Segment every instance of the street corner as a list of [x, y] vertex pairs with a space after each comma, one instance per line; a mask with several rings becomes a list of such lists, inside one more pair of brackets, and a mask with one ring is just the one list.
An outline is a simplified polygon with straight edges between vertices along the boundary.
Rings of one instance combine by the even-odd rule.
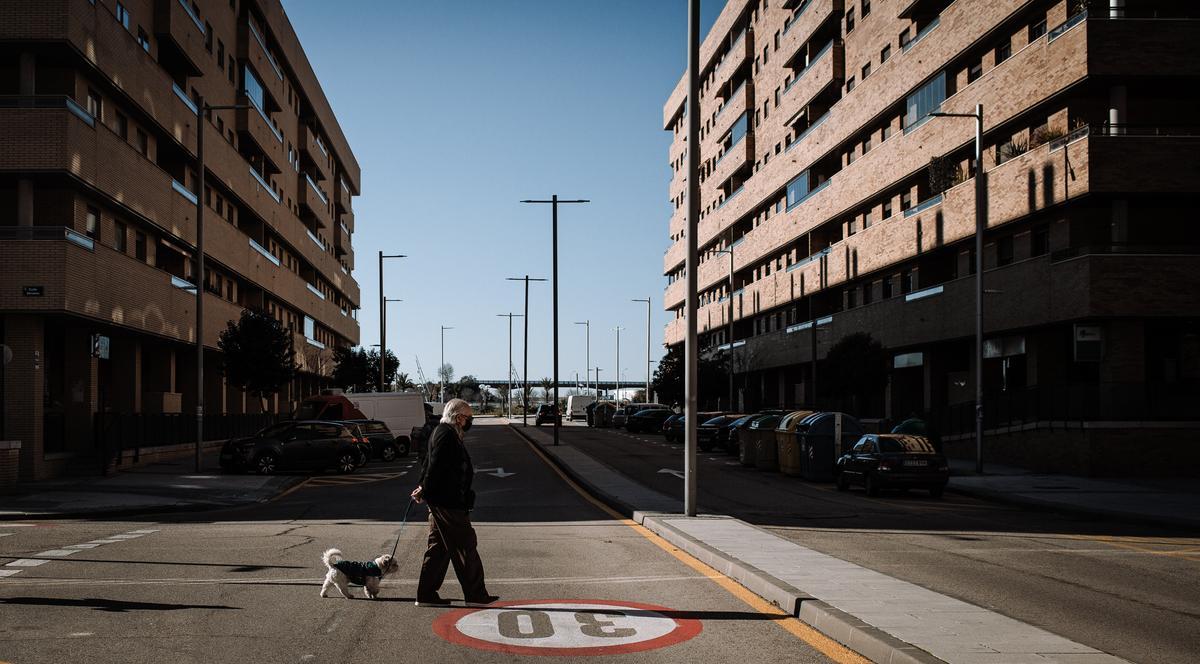
[[595, 656], [639, 653], [673, 646], [692, 639], [703, 631], [701, 621], [669, 608], [640, 602], [590, 599], [537, 599], [500, 602], [487, 607], [454, 610], [439, 616], [433, 623], [433, 632], [447, 642], [475, 649], [517, 655], [566, 656]]

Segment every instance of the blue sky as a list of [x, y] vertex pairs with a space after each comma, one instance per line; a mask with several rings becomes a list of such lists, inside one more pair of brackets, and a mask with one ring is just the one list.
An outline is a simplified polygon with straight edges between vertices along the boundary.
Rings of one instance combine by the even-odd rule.
[[[646, 307], [630, 298], [652, 298], [651, 357], [659, 359], [667, 315], [662, 309], [662, 257], [667, 245], [670, 134], [661, 129], [662, 105], [686, 66], [686, 0], [480, 0], [457, 2], [283, 0], [287, 12], [363, 170], [362, 195], [356, 199], [355, 276], [361, 287], [361, 344], [379, 343], [377, 252], [408, 254], [411, 258], [387, 261], [385, 294], [405, 301], [388, 305], [388, 345], [415, 379], [417, 356], [431, 381], [439, 362], [439, 327], [447, 324], [445, 358], [457, 372], [491, 380], [506, 377], [508, 322], [496, 314], [522, 311], [523, 287], [506, 276], [551, 277], [550, 206], [518, 204], [520, 199], [583, 198], [592, 203], [559, 207], [560, 376], [566, 381], [585, 371], [584, 328], [571, 323], [591, 319], [591, 363], [605, 380], [613, 378], [616, 326], [621, 326], [621, 368], [627, 381], [645, 380]], [[551, 286], [531, 284], [529, 380], [552, 374]], [[707, 30], [724, 4], [710, 0], [702, 8], [702, 30]], [[514, 319], [513, 361], [521, 367], [521, 325]]]

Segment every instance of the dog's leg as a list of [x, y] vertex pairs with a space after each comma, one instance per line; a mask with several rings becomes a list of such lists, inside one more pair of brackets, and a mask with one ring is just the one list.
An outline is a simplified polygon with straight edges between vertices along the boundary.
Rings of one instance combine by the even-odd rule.
[[373, 578], [368, 578], [364, 587], [364, 594], [367, 599], [375, 599], [378, 595], [380, 584], [380, 580], [372, 577]]
[[321, 589], [320, 594], [321, 597], [324, 598], [328, 597], [328, 592], [331, 585], [333, 585], [332, 576], [332, 569], [326, 576]]
[[344, 578], [335, 578], [335, 584], [342, 596], [347, 599], [354, 599], [352, 592], [346, 583]]

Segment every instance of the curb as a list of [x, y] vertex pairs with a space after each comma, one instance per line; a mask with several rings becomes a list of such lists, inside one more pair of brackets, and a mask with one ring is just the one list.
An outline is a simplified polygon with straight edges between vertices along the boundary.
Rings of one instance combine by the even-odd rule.
[[[669, 542], [787, 612], [797, 619], [874, 662], [885, 664], [945, 664], [942, 660], [820, 600], [744, 562], [726, 555], [666, 523], [662, 518], [673, 516], [637, 511], [633, 519]], [[734, 519], [725, 515], [699, 518]]]
[[1142, 525], [1148, 524], [1176, 528], [1195, 529], [1200, 527], [1200, 519], [1174, 518], [1165, 516], [1147, 515], [1066, 504], [1061, 502], [1025, 497], [1020, 497], [998, 490], [956, 486], [951, 482], [945, 489], [950, 492], [1014, 506], [1046, 509], [1065, 514], [1094, 517], [1106, 520]]
[[[583, 487], [596, 499], [655, 533], [670, 543], [821, 633], [874, 662], [882, 664], [946, 664], [942, 660], [871, 625], [812, 597], [787, 583], [737, 559], [733, 558], [663, 522], [661, 518], [681, 515], [641, 511], [602, 491], [554, 455], [544, 450], [542, 445], [510, 423], [509, 427], [552, 464]], [[698, 518], [729, 519], [734, 517], [716, 515], [706, 515]]]

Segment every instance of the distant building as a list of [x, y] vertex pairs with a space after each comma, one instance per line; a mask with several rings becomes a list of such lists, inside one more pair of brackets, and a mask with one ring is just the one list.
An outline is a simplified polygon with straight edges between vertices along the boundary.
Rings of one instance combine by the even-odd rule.
[[[821, 404], [847, 407], [822, 387], [823, 361], [832, 345], [854, 331], [868, 331], [889, 353], [890, 386], [857, 405], [860, 416], [902, 419], [912, 411], [925, 413], [951, 442], [973, 432], [975, 295], [974, 290], [974, 120], [930, 117], [930, 111], [970, 113], [983, 104], [988, 230], [985, 239], [985, 425], [1003, 433], [987, 445], [993, 459], [1094, 473], [1135, 471], [1151, 454], [1120, 460], [1104, 451], [1136, 428], [1144, 451], [1193, 440], [1200, 415], [1200, 235], [1195, 222], [1200, 189], [1200, 20], [1200, 7], [1191, 2], [1102, 0], [729, 0], [701, 46], [701, 201], [698, 323], [701, 347], [725, 357], [734, 341], [735, 409], [812, 404], [814, 344]], [[686, 230], [686, 79], [680, 79], [664, 108], [664, 128], [674, 133], [668, 160], [673, 172], [664, 305], [676, 318], [665, 330], [668, 345], [684, 341]], [[1076, 433], [1047, 446], [1045, 434], [1065, 427]], [[1176, 464], [1181, 456], [1159, 457], [1159, 465]]]
[[[267, 409], [284, 411], [328, 381], [333, 347], [358, 343], [359, 287], [354, 278], [352, 197], [359, 192], [360, 169], [279, 0], [3, 0], [0, 11], [0, 340], [13, 356], [2, 369], [0, 439], [22, 440], [21, 477], [40, 478], [95, 461], [117, 416], [125, 416], [119, 445], [149, 445], [190, 439], [196, 406], [195, 304], [196, 199], [205, 203], [206, 280], [204, 284], [205, 404], [213, 439], [228, 434], [229, 414], [255, 413], [260, 403], [224, 382], [216, 342], [219, 333], [248, 306], [269, 311], [293, 332], [301, 375]], [[197, 191], [197, 124], [205, 121], [206, 188]], [[243, 105], [241, 109], [215, 110], [201, 121], [201, 99], [211, 105]]]

